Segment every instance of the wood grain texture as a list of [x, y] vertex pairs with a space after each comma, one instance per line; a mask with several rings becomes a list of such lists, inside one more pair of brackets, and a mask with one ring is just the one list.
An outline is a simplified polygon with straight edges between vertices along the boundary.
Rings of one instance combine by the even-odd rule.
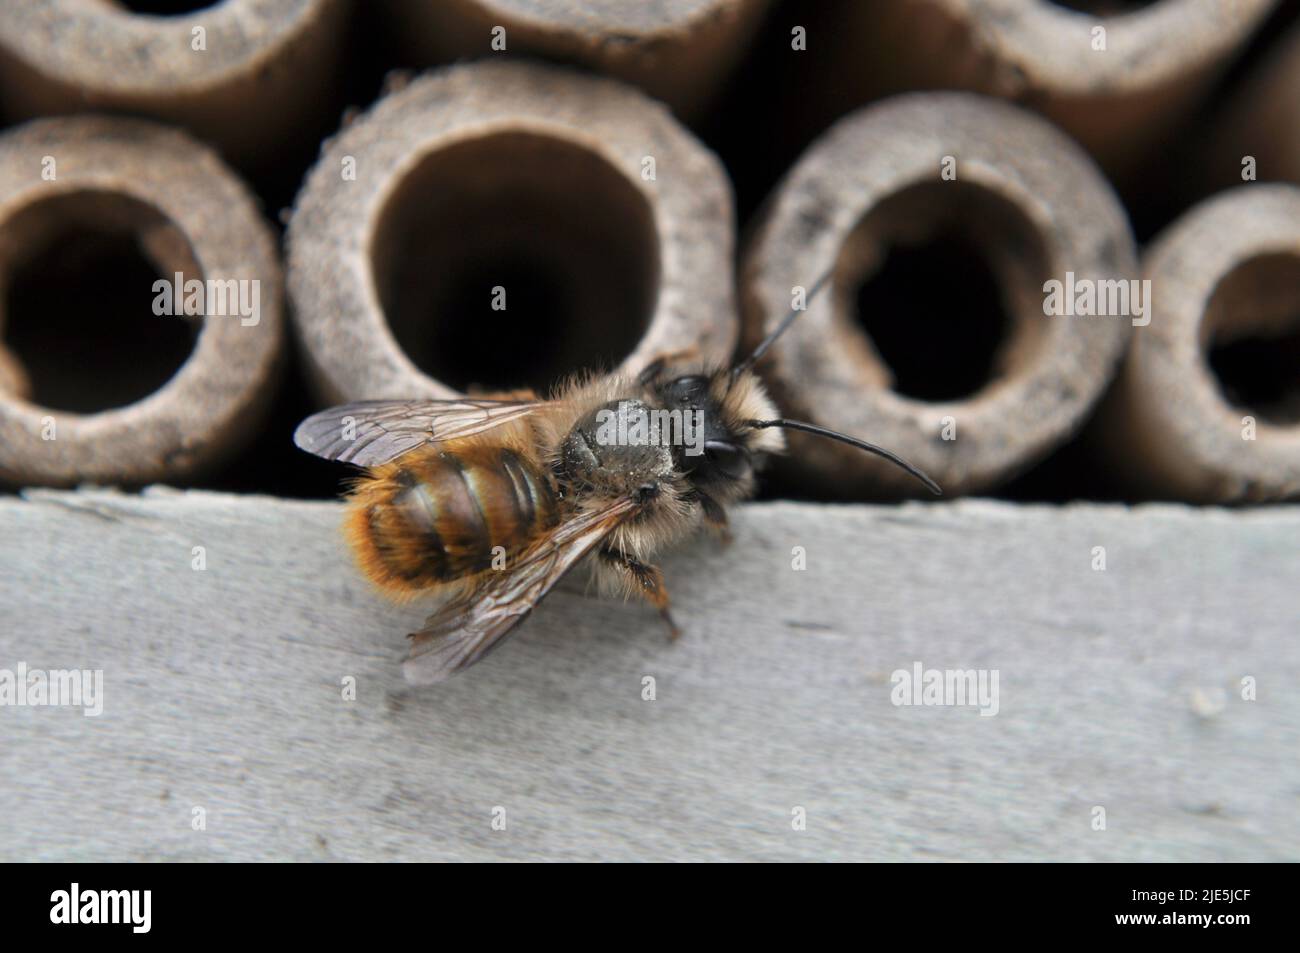
[[[1017, 507], [981, 501], [894, 507], [754, 504], [736, 511], [731, 552], [704, 540], [664, 564], [685, 637], [669, 645], [652, 611], [558, 590], [503, 649], [465, 675], [429, 691], [407, 688], [399, 672], [405, 634], [423, 618], [421, 607], [390, 608], [366, 589], [338, 543], [339, 505], [180, 492], [37, 491], [0, 501], [0, 668], [103, 668], [105, 709], [98, 718], [67, 708], [0, 707], [0, 860], [843, 859], [1297, 860], [1300, 856], [1300, 647], [1297, 643], [1300, 507], [1234, 512], [1166, 506]], [[1001, 710], [992, 718], [968, 708], [892, 706], [890, 673], [919, 661], [928, 667], [998, 669]], [[1238, 683], [1247, 674], [1258, 679], [1258, 701], [1241, 701]], [[1107, 571], [1092, 571], [1092, 547], [1106, 546]], [[792, 546], [807, 548], [807, 570], [791, 569]], [[1106, 807], [1107, 830], [1091, 830], [1093, 806]], [[207, 570], [192, 570], [192, 546], [205, 546]], [[642, 677], [656, 678], [657, 700], [642, 701]], [[356, 701], [342, 700], [341, 679], [356, 677]], [[207, 830], [191, 830], [192, 808], [206, 809]], [[793, 807], [806, 808], [807, 830], [792, 830]], [[495, 806], [506, 808], [506, 830], [491, 829]]]

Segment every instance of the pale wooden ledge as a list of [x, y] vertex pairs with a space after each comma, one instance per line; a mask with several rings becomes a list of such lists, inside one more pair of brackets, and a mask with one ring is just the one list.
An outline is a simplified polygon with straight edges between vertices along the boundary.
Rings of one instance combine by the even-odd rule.
[[[704, 540], [665, 564], [685, 638], [670, 646], [651, 611], [557, 591], [507, 646], [464, 676], [436, 689], [410, 690], [399, 673], [405, 633], [423, 617], [419, 607], [387, 608], [354, 574], [337, 538], [338, 505], [167, 491], [137, 497], [100, 492], [41, 492], [0, 500], [0, 668], [102, 668], [105, 712], [95, 719], [73, 709], [0, 707], [0, 859], [368, 860], [399, 859], [1289, 859], [1300, 859], [1300, 506], [1245, 512], [1159, 507], [1021, 507], [985, 502], [889, 507], [765, 504], [739, 509], [730, 552]], [[1000, 712], [892, 706], [890, 673], [919, 661], [928, 667], [999, 670]], [[1257, 678], [1258, 701], [1240, 699], [1242, 676]], [[791, 570], [793, 546], [806, 547], [807, 571]], [[341, 699], [343, 676], [356, 677], [357, 700]], [[207, 570], [192, 570], [192, 546], [205, 547]], [[794, 807], [807, 809], [807, 830], [791, 830]], [[206, 831], [191, 830], [192, 808], [206, 809]], [[1108, 569], [1092, 570], [1094, 546], [1105, 546]], [[655, 677], [657, 700], [642, 701], [643, 677]], [[1105, 807], [1107, 830], [1092, 831], [1093, 807]], [[491, 829], [496, 806], [506, 808], [507, 829]]]

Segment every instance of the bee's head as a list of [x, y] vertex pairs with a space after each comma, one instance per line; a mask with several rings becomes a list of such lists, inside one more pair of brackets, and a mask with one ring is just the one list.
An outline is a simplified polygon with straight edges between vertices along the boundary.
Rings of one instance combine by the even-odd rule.
[[[663, 374], [663, 365], [653, 365], [641, 376], [658, 406], [687, 414], [700, 423], [696, 440], [674, 448], [675, 464], [697, 488], [713, 495], [741, 496], [751, 488], [756, 455], [783, 451], [785, 445], [779, 429], [797, 430], [832, 439], [887, 459], [916, 477], [936, 495], [943, 494], [939, 486], [922, 471], [890, 451], [854, 437], [808, 423], [781, 418], [753, 367], [804, 308], [792, 309], [748, 356], [730, 368], [679, 374]], [[803, 297], [805, 306], [829, 280], [826, 274]]]
[[751, 418], [775, 416], [775, 409], [757, 376], [750, 372], [733, 382], [730, 368], [668, 376], [654, 386], [656, 404], [665, 409], [682, 411], [684, 441], [673, 448], [677, 467], [697, 489], [725, 498], [742, 495], [751, 488], [754, 469], [761, 454], [783, 451], [784, 442], [779, 433], [753, 428], [747, 423]]

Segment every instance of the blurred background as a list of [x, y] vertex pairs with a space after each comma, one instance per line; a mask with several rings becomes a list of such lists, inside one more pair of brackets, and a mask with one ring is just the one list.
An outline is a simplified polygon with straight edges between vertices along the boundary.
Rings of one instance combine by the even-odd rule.
[[[329, 136], [424, 69], [477, 58], [551, 60], [575, 71], [613, 74], [668, 100], [678, 120], [719, 157], [734, 192], [737, 266], [783, 176], [835, 120], [893, 94], [916, 89], [963, 88], [1013, 101], [1064, 123], [1101, 159], [1141, 249], [1199, 201], [1240, 181], [1240, 157], [1254, 149], [1262, 155], [1300, 121], [1300, 0], [1261, 3], [1101, 0], [1042, 2], [681, 2], [656, 4], [510, 2], [224, 3], [111, 0], [38, 4], [0, 0], [0, 134], [8, 135], [33, 116], [91, 110], [159, 118], [210, 142], [251, 189], [279, 243], [303, 183]], [[46, 246], [11, 255], [0, 281], [0, 331], [7, 354], [25, 370], [30, 403], [88, 415], [143, 400], [167, 382], [194, 350], [196, 324], [155, 316], [149, 307], [158, 270], [140, 246], [97, 224], [73, 220]], [[579, 335], [564, 282], [543, 258], [475, 259], [472, 209], [459, 220], [464, 250], [444, 272], [407, 274], [398, 280], [430, 286], [402, 305], [397, 341], [420, 369], [452, 387], [541, 386], [568, 371], [620, 363], [636, 341], [636, 332]], [[964, 399], [986, 385], [1008, 336], [1007, 305], [988, 248], [956, 232], [893, 245], [854, 290], [857, 323], [893, 374], [893, 390], [916, 401]], [[286, 93], [277, 99], [240, 89], [229, 93], [254, 120], [234, 133], [164, 85], [154, 98], [111, 92], [112, 73], [130, 73], [130, 64], [102, 62], [105, 93], [55, 59], [36, 60], [46, 44], [72, 51], [106, 8], [132, 20], [133, 42], [150, 46], [149, 30], [200, 22], [220, 7], [243, 8], [251, 25], [271, 6], [321, 19], [317, 27], [249, 70]], [[334, 497], [348, 475], [293, 448], [292, 427], [321, 404], [291, 328], [264, 414], [213, 464], [166, 481], [175, 485], [308, 498]], [[1277, 333], [1207, 343], [1205, 360], [1231, 406], [1274, 409], [1264, 415], [1282, 429], [1300, 425], [1300, 316], [1299, 312]], [[1138, 500], [1148, 496], [1098, 447], [1085, 426], [1076, 426], [1034, 461], [977, 492], [1015, 501]], [[1069, 83], [1012, 41], [998, 46], [999, 24], [1036, 5], [1108, 29], [1117, 60], [1129, 57], [1132, 82]], [[854, 484], [843, 493], [779, 469], [762, 491], [770, 498], [871, 497], [871, 487]], [[1187, 26], [1185, 47], [1162, 20], [1159, 45], [1128, 23], [1170, 14]], [[1259, 180], [1282, 179], [1300, 166], [1283, 142], [1283, 158], [1261, 165]], [[492, 311], [490, 290], [506, 274], [512, 297], [508, 311]], [[616, 250], [589, 263], [593, 277], [619, 266]], [[1122, 50], [1130, 33], [1146, 36], [1144, 56]], [[492, 47], [496, 21], [505, 25], [506, 49]], [[1157, 83], [1143, 78], [1153, 60], [1163, 70]], [[1214, 24], [1215, 15], [1234, 17], [1235, 32]], [[601, 216], [598, 199], [575, 215]], [[720, 286], [738, 279], [735, 271], [716, 274]], [[489, 229], [510, 213], [494, 206]], [[1049, 37], [1038, 54], [1052, 60]]]

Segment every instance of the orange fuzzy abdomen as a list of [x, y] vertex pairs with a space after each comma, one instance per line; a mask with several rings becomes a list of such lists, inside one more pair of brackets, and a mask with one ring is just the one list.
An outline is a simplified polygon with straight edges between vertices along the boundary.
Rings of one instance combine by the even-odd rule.
[[368, 471], [349, 498], [346, 531], [364, 573], [380, 587], [398, 595], [471, 577], [493, 568], [494, 558], [508, 559], [542, 536], [556, 521], [556, 496], [551, 477], [544, 469], [513, 450], [496, 446], [466, 445], [459, 449], [425, 450], [403, 455], [400, 459]]

